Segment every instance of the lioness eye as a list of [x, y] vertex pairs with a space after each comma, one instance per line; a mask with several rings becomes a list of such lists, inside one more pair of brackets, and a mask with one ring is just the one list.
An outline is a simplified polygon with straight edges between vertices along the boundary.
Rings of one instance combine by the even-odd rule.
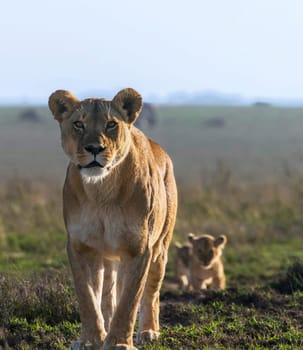
[[82, 122], [80, 121], [75, 121], [73, 124], [76, 129], [84, 129], [84, 126]]
[[109, 121], [106, 125], [106, 129], [112, 129], [116, 127], [117, 123], [114, 121]]

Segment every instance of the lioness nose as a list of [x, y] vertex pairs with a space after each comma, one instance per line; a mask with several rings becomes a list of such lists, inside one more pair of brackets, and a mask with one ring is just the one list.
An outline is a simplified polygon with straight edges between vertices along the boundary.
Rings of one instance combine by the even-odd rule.
[[102, 145], [96, 144], [91, 144], [89, 145], [88, 145], [84, 147], [86, 151], [90, 152], [91, 153], [96, 156], [98, 154], [105, 150], [105, 147], [100, 146]]

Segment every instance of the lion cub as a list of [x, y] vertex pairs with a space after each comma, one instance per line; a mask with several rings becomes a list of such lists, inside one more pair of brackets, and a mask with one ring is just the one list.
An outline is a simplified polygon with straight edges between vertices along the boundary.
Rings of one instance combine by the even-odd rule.
[[208, 285], [212, 289], [224, 289], [226, 283], [223, 263], [221, 257], [223, 248], [225, 247], [227, 240], [226, 236], [221, 235], [216, 238], [207, 234], [203, 234], [199, 236], [195, 236], [191, 232], [188, 236], [189, 241], [192, 245], [192, 249], [190, 257], [189, 267], [190, 273], [190, 285], [193, 290], [207, 289]]
[[175, 242], [176, 256], [176, 262], [175, 260], [176, 268], [176, 275], [178, 280], [178, 284], [181, 289], [186, 290], [189, 288], [189, 277], [190, 279], [189, 270], [189, 263], [191, 252], [192, 247], [190, 243], [185, 243], [187, 244], [182, 245], [178, 242]]

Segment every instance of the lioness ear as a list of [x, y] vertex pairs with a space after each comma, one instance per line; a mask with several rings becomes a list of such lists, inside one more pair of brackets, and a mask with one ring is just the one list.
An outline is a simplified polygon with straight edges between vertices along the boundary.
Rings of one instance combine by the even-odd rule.
[[56, 91], [50, 95], [48, 103], [50, 109], [55, 118], [58, 122], [62, 122], [63, 118], [68, 115], [71, 111], [75, 109], [79, 101], [73, 94], [68, 91], [64, 90], [58, 90]]
[[188, 236], [188, 238], [189, 242], [193, 243], [195, 236], [193, 233], [189, 233]]
[[221, 248], [224, 248], [225, 244], [226, 246], [227, 240], [227, 239], [225, 235], [222, 235], [218, 236], [215, 240], [214, 245], [217, 247], [221, 246]]
[[117, 93], [115, 97], [113, 98], [112, 103], [115, 109], [120, 113], [123, 118], [125, 122], [133, 124], [138, 117], [142, 108], [142, 97], [138, 92], [131, 88], [126, 88]]

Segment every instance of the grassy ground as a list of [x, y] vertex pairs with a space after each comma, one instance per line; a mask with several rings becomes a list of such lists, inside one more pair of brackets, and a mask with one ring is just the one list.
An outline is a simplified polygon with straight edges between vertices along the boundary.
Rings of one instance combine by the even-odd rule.
[[[222, 292], [192, 293], [183, 293], [168, 291], [162, 293], [161, 319], [162, 331], [161, 339], [153, 344], [141, 348], [147, 350], [198, 349], [302, 349], [303, 343], [302, 317], [303, 311], [302, 263], [292, 266], [287, 273], [274, 285], [265, 287], [245, 288], [230, 288]], [[1, 276], [0, 285], [1, 300], [0, 309], [2, 317], [0, 332], [0, 345], [2, 349], [66, 349], [71, 340], [75, 339], [79, 333], [79, 317], [76, 303], [69, 277], [62, 273], [52, 273], [36, 275], [28, 279], [21, 280], [16, 278]], [[288, 284], [291, 288], [285, 289]]]
[[[243, 186], [226, 183], [210, 185], [199, 188], [180, 188], [180, 202], [174, 240], [184, 241], [189, 230], [197, 233], [206, 231], [214, 234], [225, 233], [229, 240], [224, 252], [228, 288], [223, 292], [183, 293], [176, 289], [174, 273], [174, 249], [171, 249], [166, 278], [162, 292], [161, 316], [162, 336], [160, 341], [143, 349], [301, 349], [303, 345], [303, 250], [301, 209], [303, 205], [302, 187], [303, 183], [299, 178], [287, 183], [269, 186], [253, 185]], [[69, 342], [79, 334], [79, 316], [65, 253], [65, 235], [61, 217], [60, 192], [59, 185], [51, 183], [36, 183], [14, 179], [1, 188], [1, 205], [0, 262], [0, 349], [66, 349]]]

